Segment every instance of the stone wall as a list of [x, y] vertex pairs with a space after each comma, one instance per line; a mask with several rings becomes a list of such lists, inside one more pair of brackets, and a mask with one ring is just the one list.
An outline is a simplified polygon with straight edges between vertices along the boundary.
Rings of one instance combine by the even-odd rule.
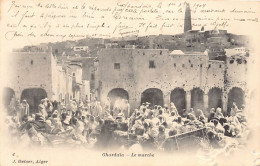
[[12, 57], [11, 63], [13, 63], [13, 77], [11, 77], [15, 83], [11, 85], [13, 87], [9, 87], [15, 90], [17, 98], [20, 98], [21, 94], [24, 89], [31, 88], [41, 88], [45, 90], [47, 94], [48, 97], [52, 97], [52, 58], [50, 53], [40, 52], [16, 52], [11, 55]]
[[[208, 104], [208, 93], [211, 89], [216, 88], [220, 89], [224, 93], [226, 84], [225, 83], [225, 74], [230, 74], [229, 81], [234, 80], [230, 86], [234, 86], [239, 83], [239, 77], [236, 73], [242, 72], [245, 68], [238, 67], [236, 66], [232, 68], [233, 72], [231, 71], [225, 72], [230, 69], [229, 65], [225, 66], [225, 62], [209, 60], [208, 56], [203, 53], [187, 53], [182, 55], [174, 54], [170, 54], [166, 49], [125, 49], [110, 48], [101, 50], [99, 57], [99, 65], [98, 70], [100, 97], [101, 101], [106, 101], [108, 93], [115, 88], [121, 88], [125, 90], [129, 93], [129, 102], [134, 108], [140, 105], [142, 93], [147, 89], [152, 88], [157, 88], [163, 92], [164, 104], [169, 104], [170, 102], [171, 91], [177, 88], [185, 89], [186, 95], [186, 108], [190, 109], [191, 91], [196, 88], [203, 90], [204, 107], [207, 108]], [[223, 105], [226, 105], [227, 99], [223, 97], [222, 99]], [[152, 60], [153, 62], [154, 68], [150, 68], [149, 66]], [[120, 64], [120, 69], [115, 69], [117, 64]]]
[[65, 99], [65, 95], [71, 92], [72, 86], [70, 86], [72, 81], [69, 77], [68, 74], [63, 71], [61, 67], [57, 65], [56, 60], [51, 53], [47, 52], [13, 52], [7, 62], [6, 62], [10, 68], [7, 72], [9, 77], [6, 77], [6, 83], [3, 87], [8, 87], [14, 90], [16, 98], [20, 99], [23, 91], [26, 89], [38, 88], [43, 89], [46, 93], [48, 98], [55, 100], [62, 101], [60, 100]]

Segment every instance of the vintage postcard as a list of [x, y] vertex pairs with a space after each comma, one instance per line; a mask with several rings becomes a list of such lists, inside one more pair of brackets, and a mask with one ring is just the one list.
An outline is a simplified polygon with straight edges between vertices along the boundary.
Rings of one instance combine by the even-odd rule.
[[34, 166], [39, 165], [50, 166], [121, 165], [142, 165], [155, 166], [160, 165], [223, 166], [260, 166], [260, 136], [259, 77], [260, 1], [223, 1], [121, 0], [1, 0], [1, 71], [1, 84], [0, 166]]

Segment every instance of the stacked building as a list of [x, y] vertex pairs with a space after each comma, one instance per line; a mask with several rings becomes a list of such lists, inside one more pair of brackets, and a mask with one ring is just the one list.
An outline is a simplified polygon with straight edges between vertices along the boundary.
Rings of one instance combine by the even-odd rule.
[[170, 52], [164, 49], [123, 49], [111, 48], [109, 49], [103, 49], [98, 56], [99, 63], [98, 68], [98, 80], [99, 84], [97, 88], [99, 91], [101, 101], [106, 102], [107, 98], [115, 98], [119, 97], [129, 100], [131, 106], [135, 108], [146, 101], [154, 105], [169, 105], [172, 101], [181, 113], [184, 109], [199, 108], [206, 111], [209, 108], [214, 108], [221, 107], [225, 111], [229, 110], [235, 101], [240, 109], [245, 102], [245, 98], [250, 94], [247, 84], [247, 74], [248, 57], [241, 55], [235, 55], [229, 58], [225, 61], [210, 60], [207, 52], [184, 52], [177, 50]]
[[26, 99], [29, 104], [32, 111], [37, 110], [41, 99], [48, 98], [54, 101], [54, 100], [65, 103], [69, 103], [70, 100], [74, 99], [78, 100], [82, 99], [85, 100], [89, 100], [90, 92], [89, 81], [82, 79], [82, 64], [78, 62], [64, 61], [60, 61], [55, 57], [53, 56], [51, 48], [47, 47], [36, 48], [36, 47], [26, 47], [20, 50], [15, 50], [12, 54], [8, 56], [7, 63], [9, 70], [6, 71], [8, 74], [4, 82], [4, 105], [7, 107], [13, 97], [18, 100]]
[[[175, 35], [164, 35], [129, 38], [129, 43], [126, 39], [117, 41], [110, 39], [84, 39], [77, 41], [69, 41], [54, 44], [50, 43], [37, 46], [27, 46], [20, 50], [15, 50], [10, 57], [7, 63], [12, 69], [7, 71], [9, 76], [6, 80], [5, 89], [5, 104], [7, 106], [13, 96], [20, 100], [27, 99], [32, 109], [36, 109], [41, 99], [47, 97], [53, 100], [61, 101], [67, 104], [71, 99], [80, 100], [101, 100], [102, 103], [107, 103], [109, 98], [112, 105], [115, 100], [119, 98], [123, 98], [128, 100], [132, 108], [137, 108], [142, 102], [148, 102], [154, 105], [168, 105], [173, 101], [181, 115], [184, 109], [197, 108], [203, 109], [206, 113], [209, 108], [221, 107], [225, 112], [229, 111], [234, 101], [240, 108], [253, 93], [247, 86], [248, 68], [251, 64], [247, 47], [241, 47], [249, 44], [249, 39], [242, 36], [228, 34], [226, 30], [219, 30], [217, 29], [205, 31], [203, 26], [201, 30], [192, 30], [190, 7], [187, 5], [185, 14], [184, 33]], [[250, 56], [254, 55], [250, 52]]]

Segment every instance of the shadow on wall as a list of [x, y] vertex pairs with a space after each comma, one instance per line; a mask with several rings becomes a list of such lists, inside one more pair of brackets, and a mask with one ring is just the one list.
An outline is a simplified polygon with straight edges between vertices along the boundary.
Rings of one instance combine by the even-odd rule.
[[148, 102], [152, 105], [150, 106], [159, 105], [163, 106], [164, 105], [163, 96], [163, 92], [159, 89], [155, 88], [151, 88], [146, 90], [142, 93], [141, 98], [141, 104], [144, 103]]
[[193, 108], [195, 110], [199, 109], [204, 110], [204, 97], [203, 99], [204, 92], [199, 88], [194, 88], [193, 90], [192, 88], [191, 95], [191, 108]]
[[219, 107], [223, 109], [222, 98], [222, 90], [219, 88], [215, 88], [217, 87], [210, 89], [208, 93], [208, 109], [215, 108], [215, 109]]
[[241, 110], [243, 103], [244, 105], [244, 92], [241, 88], [235, 87], [234, 87], [229, 91], [228, 96], [228, 104], [227, 113], [229, 114], [231, 110], [233, 103], [234, 102], [235, 102], [239, 110], [240, 108]]
[[15, 93], [13, 89], [8, 87], [5, 87], [3, 90], [3, 94], [2, 99], [3, 105], [6, 109], [8, 107], [13, 97], [15, 97]]
[[184, 89], [180, 88], [175, 88], [172, 92], [171, 90], [170, 102], [173, 102], [178, 111], [179, 115], [183, 115], [183, 111], [186, 107], [186, 91], [185, 93]]

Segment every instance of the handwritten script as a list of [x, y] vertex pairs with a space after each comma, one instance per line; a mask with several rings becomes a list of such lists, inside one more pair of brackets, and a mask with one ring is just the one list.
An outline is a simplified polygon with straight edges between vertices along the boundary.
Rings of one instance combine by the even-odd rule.
[[[72, 1], [69, 3], [57, 1], [27, 1], [23, 3], [19, 0], [7, 2], [5, 11], [3, 15], [5, 19], [5, 28], [4, 35], [6, 40], [12, 40], [21, 38], [34, 39], [45, 38], [65, 40], [76, 39], [88, 37], [121, 37], [135, 35], [158, 34], [174, 34], [183, 32], [185, 10], [187, 3], [183, 2], [164, 1], [164, 2], [153, 1], [149, 2], [135, 1], [125, 1], [103, 2], [99, 1], [95, 2], [87, 1], [86, 2]], [[231, 6], [232, 7], [223, 7], [223, 5], [217, 5], [200, 2], [196, 3], [190, 3], [192, 28], [200, 30], [203, 27], [227, 29], [235, 23], [256, 23], [259, 21], [257, 17], [257, 10], [251, 8]]]

